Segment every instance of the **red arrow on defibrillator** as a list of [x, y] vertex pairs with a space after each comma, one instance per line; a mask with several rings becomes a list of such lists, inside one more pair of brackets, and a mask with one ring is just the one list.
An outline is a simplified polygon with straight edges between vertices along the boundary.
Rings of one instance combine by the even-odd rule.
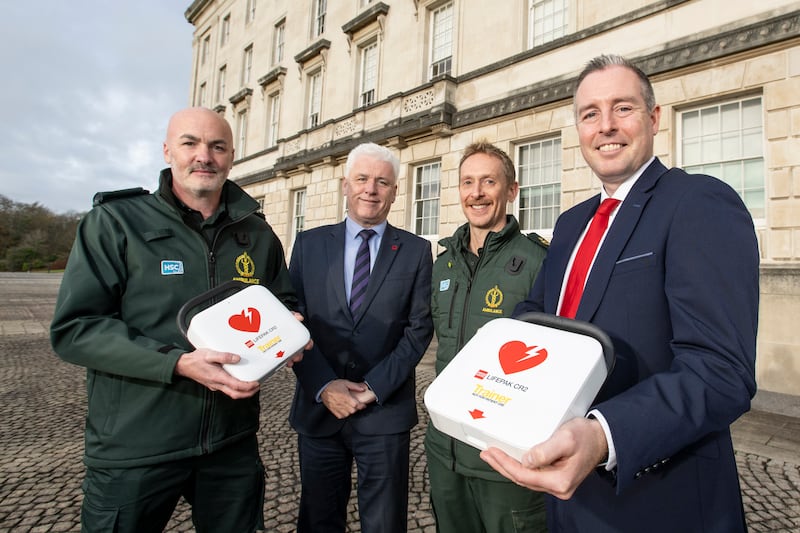
[[276, 353], [276, 358], [280, 358], [284, 355], [284, 351], [280, 351]]
[[473, 419], [476, 419], [485, 418], [483, 411], [476, 409], [469, 411], [469, 412]]

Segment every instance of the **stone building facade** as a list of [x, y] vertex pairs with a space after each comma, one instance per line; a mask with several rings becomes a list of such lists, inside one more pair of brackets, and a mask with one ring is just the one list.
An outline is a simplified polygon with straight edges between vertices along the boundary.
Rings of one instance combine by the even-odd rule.
[[341, 220], [345, 209], [340, 183], [346, 153], [359, 142], [372, 141], [392, 148], [402, 161], [398, 195], [388, 220], [430, 240], [436, 254], [439, 240], [463, 222], [457, 192], [457, 167], [461, 150], [473, 140], [486, 139], [504, 148], [516, 163], [522, 192], [512, 208], [524, 229], [549, 237], [557, 214], [598, 191], [600, 186], [580, 154], [571, 105], [576, 76], [587, 60], [601, 53], [617, 53], [636, 61], [651, 77], [662, 112], [661, 130], [656, 137], [656, 154], [665, 164], [714, 175], [730, 183], [742, 196], [753, 217], [761, 251], [761, 299], [757, 375], [761, 389], [800, 395], [800, 234], [800, 2], [785, 0], [734, 1], [724, 0], [412, 0], [195, 0], [184, 14], [195, 28], [190, 103], [218, 110], [233, 126], [237, 158], [230, 177], [263, 203], [264, 212], [289, 252], [297, 231]]

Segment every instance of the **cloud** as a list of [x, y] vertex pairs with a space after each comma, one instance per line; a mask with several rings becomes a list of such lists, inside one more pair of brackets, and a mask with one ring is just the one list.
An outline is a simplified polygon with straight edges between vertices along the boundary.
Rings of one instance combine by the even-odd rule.
[[8, 5], [0, 19], [0, 30], [5, 46], [0, 46], [0, 58], [6, 75], [0, 90], [5, 104], [0, 113], [6, 141], [0, 144], [0, 193], [17, 202], [38, 203], [57, 213], [88, 210], [95, 191], [140, 186], [155, 188], [158, 172], [164, 165], [160, 150], [167, 122], [173, 112], [189, 104], [193, 28], [182, 15], [189, 3], [172, 0], [141, 0], [137, 2], [103, 2], [96, 0], [79, 0], [71, 2], [16, 2]]

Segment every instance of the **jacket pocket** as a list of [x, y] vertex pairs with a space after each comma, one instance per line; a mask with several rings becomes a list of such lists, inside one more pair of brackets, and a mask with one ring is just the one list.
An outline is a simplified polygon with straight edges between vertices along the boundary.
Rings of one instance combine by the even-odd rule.
[[[439, 289], [435, 289], [434, 296], [437, 301], [438, 317], [433, 317], [436, 319], [442, 319], [441, 314], [446, 312], [447, 322], [447, 330], [452, 330], [454, 326], [454, 313], [457, 300], [456, 296], [459, 288], [458, 282], [454, 279], [440, 281]], [[438, 323], [444, 323], [439, 320]]]
[[103, 435], [111, 435], [115, 429], [122, 390], [122, 378], [100, 373], [93, 373], [90, 377], [88, 385], [88, 399], [89, 409], [88, 420], [93, 421], [96, 431]]
[[656, 265], [657, 259], [655, 252], [650, 251], [631, 255], [627, 255], [621, 258], [615, 263], [614, 270], [614, 275], [618, 275], [637, 270], [650, 268]]
[[106, 508], [95, 505], [90, 499], [85, 497], [81, 507], [81, 519], [82, 527], [81, 531], [86, 533], [115, 532], [119, 530], [119, 513], [120, 511], [118, 507], [108, 507]]

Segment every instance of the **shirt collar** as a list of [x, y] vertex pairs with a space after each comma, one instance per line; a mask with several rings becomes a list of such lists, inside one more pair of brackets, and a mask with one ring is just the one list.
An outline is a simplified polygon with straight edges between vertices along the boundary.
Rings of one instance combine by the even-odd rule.
[[364, 228], [348, 216], [345, 218], [346, 232], [346, 238], [351, 240], [357, 238], [360, 231], [364, 229], [370, 229], [374, 230], [379, 238], [382, 238], [387, 226], [387, 221], [385, 220], [379, 224], [370, 228]]
[[654, 160], [656, 156], [653, 156], [630, 177], [618, 186], [618, 187], [612, 197], [605, 191], [605, 187], [601, 187], [601, 191], [600, 202], [608, 198], [612, 198], [617, 199], [623, 202], [633, 187], [636, 182], [641, 176], [645, 170]]

